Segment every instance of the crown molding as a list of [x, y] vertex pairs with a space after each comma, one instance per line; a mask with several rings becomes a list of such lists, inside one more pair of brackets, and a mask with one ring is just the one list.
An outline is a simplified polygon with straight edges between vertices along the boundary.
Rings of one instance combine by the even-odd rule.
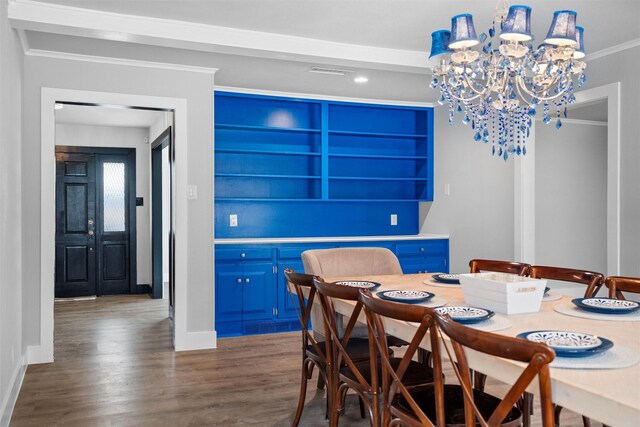
[[231, 54], [261, 57], [283, 60], [316, 62], [320, 59], [341, 64], [387, 70], [410, 71], [424, 73], [428, 66], [428, 52], [385, 48], [328, 41], [324, 40], [181, 21], [115, 13], [27, 0], [16, 0], [8, 6], [8, 14], [12, 27], [19, 29], [108, 40]]
[[586, 56], [585, 61], [589, 61], [602, 58], [625, 50], [634, 48], [640, 46], [640, 38], [636, 39], [613, 46], [591, 53]]
[[328, 95], [304, 93], [280, 91], [245, 88], [215, 85], [214, 91], [221, 91], [248, 94], [285, 97], [334, 101], [373, 104], [401, 106], [414, 107], [422, 107], [431, 108], [435, 106], [434, 103], [410, 101], [390, 100], [363, 98], [335, 96]]
[[212, 68], [170, 63], [165, 63], [137, 60], [121, 58], [87, 55], [63, 52], [51, 51], [34, 49], [30, 49], [24, 54], [27, 56], [40, 57], [88, 62], [118, 65], [133, 66], [149, 68], [170, 70], [191, 72], [209, 74], [213, 75], [219, 70], [216, 68]]
[[[608, 126], [608, 121], [585, 120], [580, 119], [576, 119], [562, 118], [561, 120], [562, 124], [573, 124], [582, 125], [603, 126]], [[542, 122], [542, 118], [538, 118], [534, 121], [538, 122]]]

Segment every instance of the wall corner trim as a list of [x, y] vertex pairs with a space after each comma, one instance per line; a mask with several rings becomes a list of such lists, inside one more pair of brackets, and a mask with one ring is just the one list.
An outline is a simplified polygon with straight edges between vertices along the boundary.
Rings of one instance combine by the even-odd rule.
[[197, 332], [187, 332], [184, 340], [176, 341], [175, 346], [176, 351], [185, 351], [200, 350], [213, 349], [217, 348], [217, 335], [216, 331], [201, 331]]
[[0, 408], [0, 427], [8, 427], [14, 410], [25, 375], [27, 366], [27, 357], [24, 353], [19, 360], [19, 362], [15, 369], [10, 381], [10, 388], [6, 397], [2, 400]]

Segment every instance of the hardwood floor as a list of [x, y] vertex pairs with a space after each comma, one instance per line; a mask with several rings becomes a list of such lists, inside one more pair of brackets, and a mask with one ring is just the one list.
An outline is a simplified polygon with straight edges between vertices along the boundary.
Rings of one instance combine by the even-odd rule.
[[[11, 427], [34, 426], [258, 426], [289, 426], [296, 406], [299, 387], [300, 340], [298, 332], [225, 339], [220, 339], [217, 350], [173, 353], [170, 321], [167, 317], [167, 301], [135, 296], [102, 297], [95, 300], [62, 302], [55, 304], [55, 363], [29, 366], [11, 422]], [[315, 375], [309, 387], [307, 402], [301, 425], [314, 427], [329, 425], [324, 419], [324, 393], [315, 389]], [[341, 422], [344, 426], [368, 426], [368, 421], [360, 418], [356, 400], [351, 398]], [[580, 419], [567, 411], [563, 411], [563, 425], [581, 425]]]

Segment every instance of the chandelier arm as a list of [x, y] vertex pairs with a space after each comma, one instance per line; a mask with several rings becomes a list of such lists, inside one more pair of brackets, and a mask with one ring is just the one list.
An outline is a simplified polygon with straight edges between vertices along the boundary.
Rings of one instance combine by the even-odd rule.
[[[463, 73], [465, 81], [471, 90], [478, 95], [484, 95], [486, 92], [489, 86], [489, 79], [487, 79], [487, 83], [488, 84], [484, 85], [484, 89], [480, 91], [474, 88], [473, 83], [469, 78], [466, 72], [464, 73]], [[466, 66], [465, 69], [466, 71]]]
[[[545, 97], [537, 95], [534, 91], [530, 91], [524, 82], [521, 76], [517, 76], [516, 80], [518, 84], [515, 86], [518, 88], [518, 92], [523, 99], [526, 100], [522, 94], [520, 89], [524, 90], [530, 97], [534, 97], [541, 101], [551, 101], [563, 96], [567, 91], [570, 85], [566, 85], [566, 87], [556, 95]], [[555, 84], [556, 77], [553, 83]]]
[[443, 83], [447, 89], [446, 90], [449, 95], [453, 98], [458, 101], [465, 102], [470, 102], [475, 100], [482, 96], [482, 93], [478, 93], [475, 95], [469, 98], [460, 97], [454, 94], [449, 88], [446, 81], [446, 76], [443, 76]]

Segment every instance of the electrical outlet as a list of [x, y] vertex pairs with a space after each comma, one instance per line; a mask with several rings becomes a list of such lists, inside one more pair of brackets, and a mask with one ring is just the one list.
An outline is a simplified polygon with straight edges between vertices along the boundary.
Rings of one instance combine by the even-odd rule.
[[398, 222], [398, 218], [397, 214], [391, 214], [390, 217], [390, 224], [393, 226], [397, 226]]
[[197, 186], [195, 185], [188, 185], [187, 190], [188, 188], [188, 199], [197, 199]]
[[231, 214], [229, 217], [229, 226], [232, 227], [237, 227], [238, 225], [238, 221], [237, 214]]

